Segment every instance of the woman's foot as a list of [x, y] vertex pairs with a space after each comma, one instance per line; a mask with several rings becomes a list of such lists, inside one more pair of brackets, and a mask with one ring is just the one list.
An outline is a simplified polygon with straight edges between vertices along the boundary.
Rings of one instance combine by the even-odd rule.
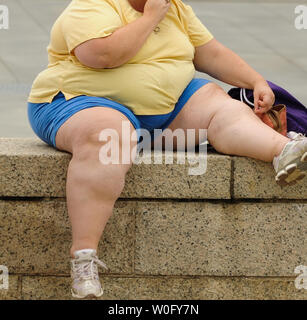
[[72, 286], [71, 293], [74, 298], [80, 298], [99, 297], [103, 295], [103, 290], [99, 278], [98, 269], [98, 265], [106, 269], [107, 269], [106, 265], [101, 261], [98, 258], [96, 254], [96, 250], [92, 249], [85, 249], [83, 250], [79, 250], [74, 252], [74, 256], [75, 258], [71, 260], [71, 268]]
[[298, 181], [302, 179], [306, 176], [307, 168], [307, 138], [301, 134], [291, 135], [292, 140], [288, 143], [286, 145], [280, 155], [274, 158], [273, 163], [274, 168], [277, 173], [275, 179], [277, 184], [281, 186], [294, 185]]

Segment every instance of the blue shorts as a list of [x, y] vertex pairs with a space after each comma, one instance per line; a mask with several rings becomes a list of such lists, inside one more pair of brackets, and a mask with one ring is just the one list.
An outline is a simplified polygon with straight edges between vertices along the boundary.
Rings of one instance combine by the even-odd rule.
[[42, 140], [48, 144], [56, 148], [56, 142], [55, 140], [57, 132], [61, 126], [72, 116], [79, 111], [88, 108], [100, 106], [113, 108], [123, 113], [130, 121], [138, 132], [139, 129], [145, 129], [149, 131], [153, 140], [153, 129], [161, 129], [162, 131], [168, 127], [192, 95], [200, 88], [210, 82], [209, 80], [198, 78], [194, 78], [185, 89], [175, 106], [173, 111], [167, 114], [157, 115], [136, 115], [127, 107], [119, 103], [109, 99], [101, 97], [96, 97], [81, 95], [66, 101], [63, 93], [59, 92], [54, 98], [51, 103], [28, 103], [28, 118], [31, 126], [36, 135]]

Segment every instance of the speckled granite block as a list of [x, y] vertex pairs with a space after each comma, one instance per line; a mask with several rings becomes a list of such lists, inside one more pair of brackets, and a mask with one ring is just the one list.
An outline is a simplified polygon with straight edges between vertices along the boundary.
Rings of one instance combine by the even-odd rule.
[[184, 202], [180, 203], [172, 202], [137, 202], [136, 207], [136, 239], [135, 270], [136, 274], [164, 275], [206, 275], [229, 276], [293, 276], [295, 267], [301, 265], [307, 265], [306, 231], [307, 219], [307, 203], [249, 203], [227, 204], [200, 202]]
[[[189, 168], [198, 168], [199, 154], [189, 154], [189, 159], [185, 153], [180, 153], [178, 158], [176, 153], [166, 151], [163, 156], [163, 160], [162, 164], [155, 164], [153, 154], [146, 159], [151, 159], [151, 164], [142, 164], [134, 165], [127, 174], [126, 181], [126, 185], [121, 195], [122, 198], [157, 198], [204, 199], [230, 199], [231, 163], [231, 157], [217, 154], [208, 154], [206, 158], [207, 162], [206, 173], [198, 175], [189, 175]], [[184, 164], [177, 163], [177, 159], [181, 157], [184, 154], [183, 158], [185, 159]], [[173, 158], [173, 162], [169, 165], [166, 161]]]
[[[104, 294], [100, 299], [104, 300], [147, 299], [183, 299], [188, 298], [191, 290], [191, 283], [185, 279], [149, 278], [119, 277], [113, 277], [103, 276], [101, 279], [104, 289]], [[66, 277], [62, 278], [52, 277], [23, 277], [23, 299], [72, 299], [70, 292], [70, 287], [71, 279]]]
[[[66, 203], [62, 200], [55, 200], [51, 201], [0, 201], [0, 219], [1, 223], [0, 228], [0, 261], [4, 261], [10, 272], [20, 273], [69, 274], [70, 270], [70, 258], [69, 251], [71, 243], [71, 232], [66, 209]], [[118, 201], [115, 206], [114, 213], [108, 222], [102, 239], [100, 245], [99, 256], [107, 265], [112, 273], [131, 273], [133, 264], [134, 244], [134, 215], [132, 203], [125, 203]]]
[[[21, 283], [16, 275], [9, 275], [9, 288], [8, 290], [2, 289], [0, 289], [0, 300], [17, 300], [21, 299]], [[2, 259], [0, 259], [0, 264], [2, 263]]]
[[282, 188], [275, 183], [275, 173], [272, 164], [246, 158], [242, 157], [233, 157], [234, 165], [234, 198], [238, 199], [245, 198], [270, 199], [276, 198], [287, 199], [307, 199], [307, 177], [293, 186]]
[[193, 279], [191, 284], [192, 288], [192, 294], [191, 298], [197, 300], [307, 300], [307, 290], [302, 289], [300, 290], [296, 289], [294, 283], [295, 278], [252, 278], [236, 277], [238, 278], [230, 277], [223, 278], [215, 277], [202, 277], [198, 279]]
[[[152, 159], [151, 164], [134, 164], [128, 173], [126, 179], [126, 185], [120, 198], [165, 198], [230, 199], [231, 157], [215, 154], [209, 154], [207, 158], [207, 170], [205, 174], [199, 175], [188, 175], [188, 168], [198, 168], [198, 155], [184, 158], [183, 164], [177, 164], [177, 153], [174, 154], [173, 164], [165, 164], [164, 161], [172, 156], [170, 152], [166, 152], [162, 164], [156, 164], [151, 154], [147, 158]], [[58, 151], [37, 139], [18, 139], [0, 138], [0, 196], [31, 197], [64, 197], [67, 169], [71, 156], [70, 154]]]
[[[307, 298], [307, 290], [297, 290], [294, 285], [294, 279], [276, 278], [220, 278], [216, 277], [180, 278], [156, 277], [117, 277], [111, 277], [105, 276], [101, 278], [104, 289], [104, 294], [100, 299], [105, 300], [180, 300], [241, 299], [270, 299], [274, 300], [281, 299], [299, 299], [303, 300]], [[50, 300], [68, 300], [72, 299], [70, 292], [70, 278], [66, 277], [32, 277], [24, 276], [22, 284], [22, 298], [26, 300], [39, 300], [43, 299]]]
[[38, 139], [32, 138], [19, 139], [13, 138], [0, 138], [0, 196], [31, 197], [62, 197], [65, 193], [66, 173], [69, 162], [71, 158], [70, 154], [58, 151], [44, 143]]

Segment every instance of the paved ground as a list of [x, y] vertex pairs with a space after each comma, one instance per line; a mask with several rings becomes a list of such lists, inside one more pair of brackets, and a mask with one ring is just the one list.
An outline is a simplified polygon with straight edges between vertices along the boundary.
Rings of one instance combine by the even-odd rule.
[[[263, 2], [257, 1], [228, 1], [189, 1], [196, 13], [215, 36], [219, 40], [239, 54], [249, 63], [268, 79], [285, 87], [307, 105], [307, 30], [297, 31], [294, 26], [295, 15], [294, 9], [299, 3], [303, 5], [304, 1], [280, 1], [276, 0]], [[30, 137], [34, 135], [28, 123], [26, 101], [32, 82], [36, 76], [47, 64], [46, 48], [49, 40], [49, 31], [55, 19], [69, 2], [68, 0], [0, 0], [0, 4], [8, 6], [10, 11], [10, 30], [0, 30], [0, 137]], [[207, 77], [203, 73], [198, 76]], [[229, 87], [223, 84], [224, 89]]]

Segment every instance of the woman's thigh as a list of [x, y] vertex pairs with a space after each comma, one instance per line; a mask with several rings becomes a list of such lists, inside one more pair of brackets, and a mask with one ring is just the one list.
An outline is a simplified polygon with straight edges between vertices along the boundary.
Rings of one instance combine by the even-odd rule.
[[[103, 130], [107, 130], [104, 132], [116, 131], [119, 139], [119, 147], [121, 147], [123, 137], [127, 136], [127, 132], [122, 132], [128, 129], [131, 134], [135, 131], [135, 129], [130, 120], [121, 112], [115, 109], [101, 106], [97, 106], [81, 110], [74, 114], [67, 120], [64, 123], [57, 132], [55, 140], [56, 140], [56, 147], [60, 150], [68, 151], [73, 154], [87, 145], [103, 145], [100, 138]], [[137, 142], [136, 142], [130, 140], [131, 151], [133, 148]]]
[[[230, 103], [232, 99], [221, 87], [214, 83], [210, 82], [199, 89], [193, 94], [182, 109], [168, 127], [169, 131], [164, 133], [166, 137], [168, 134], [172, 135], [173, 130], [179, 129], [185, 131], [185, 138], [187, 138], [187, 129], [195, 129], [195, 146], [202, 142], [203, 138], [199, 136], [199, 129], [208, 129], [212, 119], [219, 109], [222, 108]], [[173, 144], [176, 146], [178, 141], [174, 138]], [[164, 142], [163, 144], [164, 148], [167, 148]], [[178, 144], [177, 149], [180, 148]], [[184, 146], [180, 146], [181, 149]]]

